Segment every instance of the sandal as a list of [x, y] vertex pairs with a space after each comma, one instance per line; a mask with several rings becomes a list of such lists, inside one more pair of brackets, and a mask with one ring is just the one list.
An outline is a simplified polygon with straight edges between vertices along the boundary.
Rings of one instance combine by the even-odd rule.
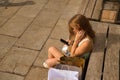
[[47, 65], [44, 61], [43, 66], [45, 68], [49, 68], [48, 63]]

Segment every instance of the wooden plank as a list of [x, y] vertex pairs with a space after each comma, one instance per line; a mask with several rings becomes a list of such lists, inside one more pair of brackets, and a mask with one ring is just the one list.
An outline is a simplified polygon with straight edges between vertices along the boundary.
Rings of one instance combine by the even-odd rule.
[[[2, 0], [0, 0], [0, 16], [6, 9], [4, 3], [4, 1]], [[11, 1], [11, 3], [15, 1], [13, 0], [9, 0], [10, 3]]]
[[119, 7], [119, 3], [113, 2], [105, 2], [103, 10], [101, 16], [101, 21], [115, 23], [116, 22], [118, 15]]
[[92, 16], [93, 11], [96, 3], [96, 0], [89, 0], [89, 1], [88, 5], [84, 14], [86, 17], [91, 18]]
[[[37, 26], [47, 28], [53, 28], [54, 27], [56, 23], [59, 18], [60, 14], [61, 16], [61, 11], [58, 11], [57, 9], [57, 11], [53, 9], [45, 8], [44, 8], [33, 22], [31, 26]], [[46, 23], [47, 23], [47, 24], [46, 25]]]
[[10, 72], [14, 73], [13, 72], [17, 74], [24, 75], [26, 75], [30, 67], [33, 63], [38, 53], [38, 51], [31, 50], [22, 48], [13, 47], [8, 53], [2, 60], [0, 63], [0, 71]]
[[58, 39], [62, 38], [67, 40], [69, 37], [68, 24], [68, 20], [60, 18], [57, 24], [52, 32], [51, 36], [49, 37], [52, 38]]
[[32, 67], [32, 68], [26, 77], [25, 80], [47, 80], [48, 73], [48, 69], [41, 68], [37, 67]]
[[50, 0], [46, 6], [44, 7], [47, 8], [52, 9], [58, 11], [62, 11], [60, 10], [64, 9], [65, 6], [63, 5], [68, 5], [66, 4], [70, 1], [68, 0]]
[[6, 55], [10, 48], [14, 45], [17, 40], [17, 38], [10, 37], [6, 36], [0, 35], [0, 62], [2, 60], [5, 55]]
[[96, 5], [95, 3], [95, 8], [92, 15], [92, 19], [99, 20], [101, 15], [102, 8], [103, 4], [103, 0], [97, 0]]
[[13, 16], [4, 26], [0, 28], [0, 34], [3, 34], [17, 37], [21, 36], [21, 35], [31, 23], [37, 15], [41, 10], [45, 4], [46, 4], [47, 0], [40, 0], [42, 1], [38, 0], [34, 0], [35, 3], [37, 3], [33, 5], [27, 6], [22, 7], [16, 14], [16, 15]]
[[104, 4], [104, 5], [103, 9], [112, 10], [119, 11], [120, 7], [119, 6], [120, 4], [118, 2], [114, 2], [106, 1]]
[[85, 14], [85, 11], [89, 2], [89, 0], [82, 0], [82, 1], [80, 5], [79, 12], [77, 13], [83, 14], [81, 15]]
[[113, 10], [103, 10], [102, 12], [101, 21], [106, 22], [112, 22], [112, 23], [116, 22], [118, 12]]
[[8, 73], [0, 72], [0, 80], [24, 80], [24, 77], [12, 74]]
[[50, 33], [51, 29], [49, 28], [43, 28], [42, 26], [42, 28], [39, 26], [33, 26], [31, 27], [24, 33], [22, 37], [18, 40], [17, 41], [15, 45], [17, 46], [21, 46], [22, 47], [36, 50], [40, 50], [43, 46], [47, 39]]
[[95, 30], [96, 34], [96, 40], [92, 54], [91, 54], [88, 66], [86, 75], [85, 80], [101, 80], [102, 70], [103, 62], [104, 52], [106, 40], [106, 36], [108, 25], [104, 23], [96, 22], [91, 22], [92, 25], [94, 30]]
[[[77, 1], [79, 0], [76, 0], [72, 1], [74, 0], [69, 0], [69, 1], [63, 12], [63, 15], [62, 13], [61, 18], [66, 20], [69, 21], [71, 17], [72, 17], [76, 14], [78, 13], [79, 7], [81, 3], [82, 0]], [[66, 15], [66, 13], [67, 13], [67, 14]]]
[[[18, 7], [10, 7], [6, 9], [5, 8], [5, 7], [0, 8], [0, 26], [1, 28], [3, 24], [4, 25], [10, 18], [14, 16], [15, 13], [16, 15], [17, 10], [18, 12], [21, 7], [22, 9], [22, 6], [19, 6], [15, 5]], [[10, 0], [11, 5], [13, 2], [13, 4], [16, 3], [23, 2], [27, 0]], [[2, 9], [3, 8], [5, 9]]]
[[119, 76], [120, 76], [119, 72], [120, 68], [119, 70], [120, 63], [119, 65], [120, 60], [119, 62], [120, 58], [120, 52], [119, 54], [120, 48], [120, 25], [110, 24], [109, 27], [108, 42], [106, 54], [105, 61], [104, 71], [103, 76], [103, 80], [119, 80]]
[[59, 19], [53, 31], [52, 32], [51, 36], [49, 37], [59, 39], [61, 38], [68, 39], [68, 33], [69, 35], [68, 27], [68, 23], [71, 17], [72, 17], [76, 14], [77, 14], [78, 9], [79, 11], [79, 5], [80, 5], [82, 0], [76, 0], [72, 1], [74, 0], [70, 0], [66, 7], [65, 6], [65, 11], [64, 9], [63, 13]]
[[[17, 42], [16, 45], [19, 46], [20, 46], [32, 49], [39, 50], [42, 48], [49, 36], [51, 31], [56, 24], [58, 19], [59, 19], [59, 18], [61, 14], [61, 9], [58, 9], [58, 7], [55, 7], [59, 10], [56, 11], [55, 9], [47, 8], [43, 8], [39, 15], [37, 17], [30, 26], [25, 32], [22, 36]], [[62, 4], [64, 5], [60, 5], [63, 6], [65, 7], [65, 4]], [[56, 2], [58, 0], [55, 0], [55, 4]], [[65, 1], [61, 2], [61, 3], [65, 3], [63, 2]], [[62, 6], [61, 8], [63, 8]], [[47, 7], [47, 4], [46, 5]]]
[[48, 39], [46, 43], [40, 53], [34, 64], [36, 66], [44, 67], [43, 66], [43, 62], [47, 59], [48, 55], [48, 51], [49, 47], [54, 46], [60, 50], [62, 49], [63, 43], [62, 44], [59, 40], [49, 39]]

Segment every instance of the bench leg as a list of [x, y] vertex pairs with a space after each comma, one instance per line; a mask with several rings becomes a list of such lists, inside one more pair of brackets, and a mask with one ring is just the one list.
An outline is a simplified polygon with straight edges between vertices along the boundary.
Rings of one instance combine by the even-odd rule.
[[5, 9], [7, 9], [9, 2], [9, 0], [5, 0]]

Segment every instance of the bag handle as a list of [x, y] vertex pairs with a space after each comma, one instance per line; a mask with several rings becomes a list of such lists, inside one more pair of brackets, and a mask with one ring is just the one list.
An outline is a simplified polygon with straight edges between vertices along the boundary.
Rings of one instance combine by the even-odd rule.
[[61, 69], [64, 69], [62, 68], [67, 67], [66, 71], [67, 70], [71, 70], [69, 68], [69, 65], [61, 65]]
[[63, 68], [66, 67], [68, 69], [64, 69], [66, 70], [70, 70], [70, 69], [69, 65], [58, 64], [53, 68], [59, 69], [63, 70], [62, 69], [64, 70]]

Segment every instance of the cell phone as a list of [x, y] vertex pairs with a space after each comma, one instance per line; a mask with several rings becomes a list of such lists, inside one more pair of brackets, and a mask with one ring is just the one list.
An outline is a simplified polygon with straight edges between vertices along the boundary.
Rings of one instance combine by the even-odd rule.
[[60, 39], [61, 42], [69, 46], [68, 42], [66, 40], [62, 39]]

